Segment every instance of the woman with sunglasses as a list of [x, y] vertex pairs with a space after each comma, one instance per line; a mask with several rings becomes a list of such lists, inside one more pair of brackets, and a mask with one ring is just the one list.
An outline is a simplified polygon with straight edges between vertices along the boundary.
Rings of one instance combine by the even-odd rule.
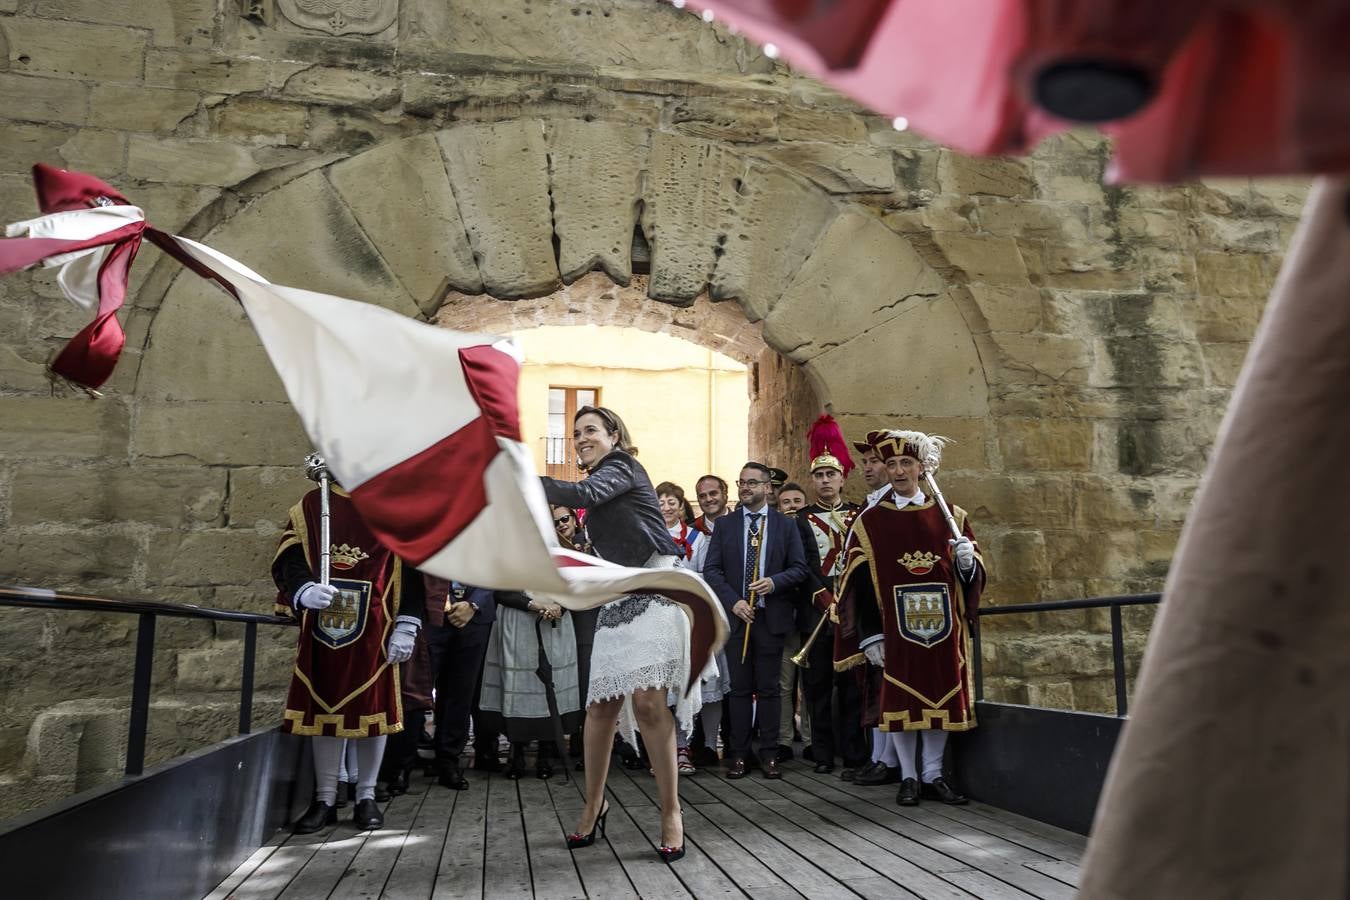
[[[647, 749], [657, 782], [661, 809], [660, 859], [670, 863], [684, 856], [684, 834], [678, 796], [675, 723], [667, 706], [667, 691], [683, 692], [690, 664], [690, 632], [687, 616], [672, 600], [657, 594], [632, 594], [611, 602], [600, 609], [591, 655], [584, 736], [586, 799], [577, 830], [566, 838], [569, 848], [589, 846], [604, 828], [607, 809], [604, 791], [615, 726], [623, 715], [625, 733], [632, 739], [634, 719]], [[622, 420], [610, 409], [585, 406], [575, 413], [573, 436], [578, 462], [589, 473], [582, 482], [565, 482], [546, 477], [541, 478], [550, 505], [587, 509], [586, 529], [595, 555], [623, 566], [674, 567], [679, 555], [664, 522], [650, 477], [635, 457], [636, 449]], [[699, 701], [697, 689], [676, 708], [682, 729], [689, 729]]]

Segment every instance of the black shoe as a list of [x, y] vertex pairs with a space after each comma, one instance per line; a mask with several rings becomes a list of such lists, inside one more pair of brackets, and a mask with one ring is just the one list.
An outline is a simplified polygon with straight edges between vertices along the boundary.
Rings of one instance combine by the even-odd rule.
[[512, 745], [511, 753], [505, 768], [504, 773], [505, 777], [512, 779], [518, 779], [523, 776], [525, 769], [525, 748], [523, 744]]
[[359, 830], [369, 830], [381, 828], [384, 823], [384, 817], [376, 801], [372, 799], [363, 799], [356, 802], [353, 815], [353, 822]]
[[339, 781], [337, 784], [337, 790], [335, 804], [335, 808], [339, 809], [344, 808], [348, 805], [349, 797], [354, 799], [354, 793], [355, 785], [347, 782]]
[[473, 768], [478, 771], [493, 772], [500, 772], [503, 768], [502, 763], [495, 752], [489, 755], [485, 754], [475, 754], [473, 764]]
[[410, 769], [405, 768], [399, 771], [394, 778], [390, 779], [387, 786], [388, 793], [393, 796], [399, 796], [407, 793], [409, 786], [409, 782], [411, 773]]
[[720, 760], [715, 749], [710, 748], [705, 745], [698, 748], [691, 753], [691, 760], [696, 767], [703, 768], [714, 768], [720, 765]]
[[337, 814], [335, 805], [326, 804], [316, 799], [302, 816], [296, 820], [292, 827], [293, 834], [307, 834], [316, 832], [327, 826], [337, 823]]
[[900, 780], [900, 772], [898, 767], [889, 767], [880, 762], [873, 767], [858, 773], [854, 780], [855, 784], [867, 786], [885, 785], [895, 783]]
[[377, 783], [374, 792], [374, 798], [377, 803], [385, 803], [392, 799], [392, 794], [387, 784]]
[[748, 769], [745, 759], [741, 758], [732, 759], [725, 778], [732, 780], [739, 779], [746, 777]]
[[678, 860], [685, 856], [685, 849], [683, 845], [679, 847], [669, 847], [663, 845], [657, 849], [658, 855], [662, 861], [668, 864]]
[[859, 770], [858, 768], [852, 767], [846, 767], [841, 771], [840, 776], [841, 780], [848, 782], [854, 781]]
[[815, 758], [813, 746], [809, 745], [803, 748], [801, 756], [804, 761], [815, 762]]
[[469, 787], [469, 783], [458, 766], [453, 766], [442, 769], [439, 774], [437, 779], [439, 785], [453, 790], [460, 791], [465, 790]]
[[781, 763], [795, 759], [795, 756], [792, 746], [779, 745], [777, 749], [777, 762]]
[[606, 799], [602, 810], [590, 832], [585, 834], [579, 832], [570, 834], [566, 838], [568, 848], [572, 849], [589, 846], [594, 843], [597, 832], [603, 836], [605, 832], [605, 824], [610, 805]]
[[940, 777], [923, 786], [928, 789], [942, 802], [951, 805], [963, 805], [969, 802], [968, 798], [955, 791], [944, 778]]
[[818, 774], [827, 774], [833, 772], [835, 766], [831, 763], [826, 762], [816, 763], [813, 771]]
[[542, 780], [546, 780], [550, 778], [554, 775], [554, 771], [551, 760], [541, 755], [536, 762], [536, 777]]
[[905, 806], [915, 806], [919, 805], [919, 796], [920, 788], [917, 779], [911, 778], [905, 778], [901, 782], [897, 795], [896, 801], [898, 805]]

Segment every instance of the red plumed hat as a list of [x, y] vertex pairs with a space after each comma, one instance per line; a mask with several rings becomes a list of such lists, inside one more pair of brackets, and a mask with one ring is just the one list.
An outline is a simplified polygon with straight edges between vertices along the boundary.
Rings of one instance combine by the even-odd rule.
[[828, 454], [838, 459], [842, 467], [845, 478], [855, 465], [851, 457], [842, 433], [827, 404], [826, 411], [815, 420], [808, 430], [809, 456], [813, 459], [823, 454]]

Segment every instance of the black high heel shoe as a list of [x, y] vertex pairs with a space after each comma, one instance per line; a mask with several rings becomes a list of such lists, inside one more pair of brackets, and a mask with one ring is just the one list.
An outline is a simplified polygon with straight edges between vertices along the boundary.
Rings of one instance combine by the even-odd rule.
[[680, 847], [669, 847], [663, 845], [656, 850], [662, 861], [668, 864], [678, 860], [685, 856], [685, 848], [682, 844]]
[[[591, 846], [594, 842], [597, 834], [604, 835], [607, 815], [609, 811], [609, 803], [606, 799], [604, 806], [591, 831], [587, 835], [578, 832], [567, 835], [566, 840], [569, 849]], [[681, 856], [683, 851], [681, 847]]]

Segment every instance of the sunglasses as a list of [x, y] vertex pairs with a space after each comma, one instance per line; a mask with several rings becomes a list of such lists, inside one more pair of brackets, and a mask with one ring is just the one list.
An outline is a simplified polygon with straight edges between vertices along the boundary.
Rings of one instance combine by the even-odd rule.
[[564, 515], [554, 520], [555, 528], [569, 523], [572, 521], [572, 515]]

